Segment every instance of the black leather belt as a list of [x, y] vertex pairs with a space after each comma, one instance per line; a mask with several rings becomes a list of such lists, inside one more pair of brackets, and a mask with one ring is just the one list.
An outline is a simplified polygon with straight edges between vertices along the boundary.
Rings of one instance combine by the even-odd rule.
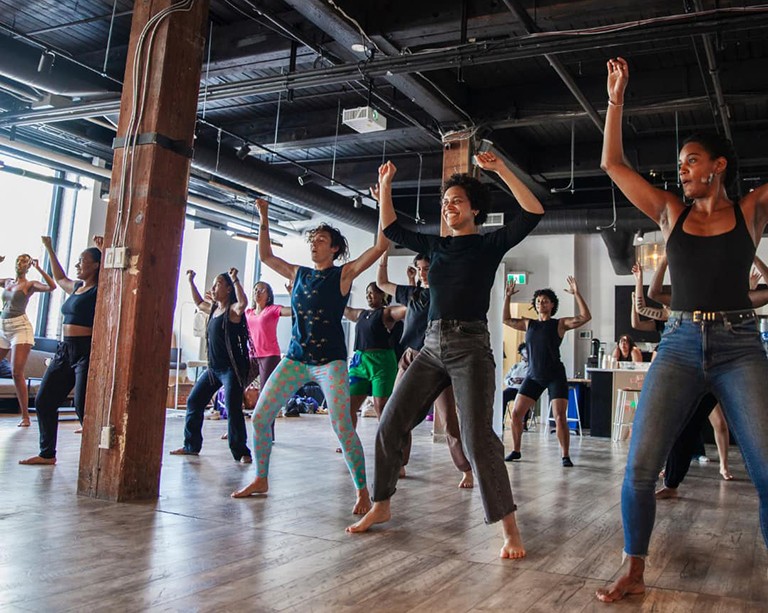
[[754, 310], [748, 310], [724, 311], [685, 311], [673, 310], [670, 314], [670, 318], [678, 318], [684, 321], [691, 321], [695, 323], [708, 322], [723, 322], [736, 323], [756, 317]]

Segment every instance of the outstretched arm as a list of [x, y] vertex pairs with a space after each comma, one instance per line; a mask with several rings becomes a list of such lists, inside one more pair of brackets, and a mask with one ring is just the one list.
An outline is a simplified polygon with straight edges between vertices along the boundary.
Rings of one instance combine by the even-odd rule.
[[345, 307], [344, 312], [344, 317], [350, 321], [357, 322], [364, 310], [359, 308]]
[[514, 197], [523, 209], [531, 213], [538, 214], [543, 214], [544, 210], [542, 204], [538, 199], [530, 190], [501, 159], [500, 161], [492, 152], [486, 152], [475, 155], [475, 161], [478, 166], [488, 172], [494, 172], [501, 178], [511, 191]]
[[291, 307], [287, 306], [280, 306], [280, 317], [287, 317], [292, 315], [292, 311]]
[[565, 291], [574, 296], [577, 304], [578, 313], [575, 317], [560, 318], [558, 327], [563, 329], [559, 331], [561, 337], [565, 331], [574, 329], [582, 326], [591, 320], [591, 313], [584, 299], [580, 293], [574, 276], [567, 276], [567, 282], [569, 286]]
[[607, 61], [608, 75], [607, 85], [609, 102], [606, 114], [601, 167], [630, 201], [635, 206], [660, 226], [665, 235], [670, 227], [668, 218], [671, 207], [682, 208], [682, 203], [665, 191], [656, 188], [648, 182], [627, 163], [624, 154], [622, 138], [622, 116], [625, 90], [629, 79], [629, 73], [627, 61], [620, 57]]
[[70, 294], [74, 293], [77, 287], [77, 282], [68, 278], [65, 273], [52, 246], [52, 240], [50, 236], [42, 236], [42, 242], [51, 262], [52, 273], [57, 285], [67, 293]]
[[657, 269], [649, 286], [648, 294], [649, 298], [666, 306], [671, 305], [671, 293], [663, 291], [663, 281], [667, 267], [667, 261], [666, 256], [663, 256], [659, 259]]
[[395, 295], [397, 286], [388, 279], [388, 256], [385, 252], [381, 257], [378, 265], [376, 285], [384, 292], [393, 296]]
[[289, 263], [273, 254], [270, 237], [268, 215], [268, 202], [262, 199], [256, 199], [255, 204], [260, 216], [259, 238], [258, 243], [259, 257], [262, 263], [275, 271], [282, 276], [290, 280], [294, 279], [298, 266]]
[[186, 271], [187, 278], [189, 283], [193, 301], [198, 309], [206, 313], [211, 313], [211, 304], [205, 301], [199, 292], [194, 281], [196, 275], [195, 271], [190, 269]]
[[529, 319], [525, 318], [513, 318], [511, 314], [511, 297], [518, 292], [515, 282], [512, 281], [506, 286], [505, 291], [503, 309], [503, 323], [511, 328], [522, 331], [526, 331]]
[[44, 284], [37, 281], [32, 282], [32, 291], [44, 293], [53, 291], [56, 287], [56, 284], [54, 280], [39, 264], [38, 259], [32, 259], [32, 266], [40, 273], [46, 283]]

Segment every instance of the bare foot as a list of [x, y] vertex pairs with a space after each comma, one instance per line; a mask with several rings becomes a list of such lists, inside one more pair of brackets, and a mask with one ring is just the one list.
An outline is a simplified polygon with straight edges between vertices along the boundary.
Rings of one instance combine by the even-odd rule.
[[526, 551], [522, 542], [522, 538], [517, 527], [514, 511], [505, 516], [502, 521], [503, 534], [504, 538], [504, 543], [500, 551], [500, 557], [504, 559], [519, 559], [526, 556]]
[[243, 464], [252, 464], [253, 460], [251, 455], [244, 455], [240, 458], [239, 462]]
[[83, 428], [82, 427], [78, 427], [74, 432], [76, 434], [82, 434], [83, 430]]
[[401, 466], [399, 473], [398, 478], [405, 478], [406, 476], [406, 470], [405, 466]]
[[375, 502], [371, 510], [366, 513], [362, 519], [346, 528], [346, 533], [360, 533], [365, 532], [373, 525], [386, 522], [391, 519], [390, 504], [389, 500], [384, 501]]
[[265, 494], [268, 492], [269, 485], [268, 484], [268, 478], [264, 477], [257, 477], [255, 480], [245, 487], [232, 493], [231, 498], [246, 498], [254, 495]]
[[338, 446], [335, 450], [335, 452], [340, 454], [342, 453], [342, 449], [339, 447]]
[[471, 470], [470, 470], [463, 473], [463, 476], [458, 486], [459, 489], [470, 489], [474, 487], [474, 481], [473, 474]]
[[220, 436], [221, 440], [227, 440], [228, 438], [228, 433], [225, 433]]
[[727, 467], [725, 467], [721, 465], [720, 469], [720, 473], [723, 479], [727, 481], [732, 480], [734, 479], [733, 475], [730, 472]]
[[18, 427], [22, 427], [27, 428], [25, 427], [30, 427], [31, 423], [29, 418], [22, 418], [22, 419], [17, 426]]
[[56, 465], [56, 458], [45, 458], [38, 456], [34, 456], [23, 460], [19, 460], [19, 464], [24, 465]]
[[655, 492], [655, 498], [658, 500], [670, 499], [675, 498], [678, 496], [677, 488], [671, 488], [664, 486]]
[[645, 587], [642, 573], [638, 576], [628, 573], [606, 588], [601, 588], [596, 591], [596, 596], [600, 601], [611, 603], [622, 599], [626, 596], [635, 595], [640, 595], [644, 593]]
[[364, 515], [368, 513], [371, 509], [371, 501], [369, 493], [366, 487], [357, 491], [357, 497], [356, 502], [353, 508], [353, 514], [358, 515]]
[[170, 451], [170, 455], [189, 455], [198, 456], [200, 452], [197, 452], [189, 451], [182, 447], [174, 450]]

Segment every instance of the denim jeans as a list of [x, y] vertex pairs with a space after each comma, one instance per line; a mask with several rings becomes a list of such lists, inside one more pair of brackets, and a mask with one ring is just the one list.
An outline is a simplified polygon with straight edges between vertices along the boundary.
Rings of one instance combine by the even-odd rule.
[[479, 321], [467, 322], [440, 320], [430, 322], [427, 329], [424, 347], [409, 367], [384, 408], [376, 438], [375, 471], [373, 501], [388, 500], [395, 492], [408, 433], [426, 417], [429, 407], [446, 387], [453, 385], [464, 451], [476, 476], [484, 507], [486, 523], [498, 521], [516, 509], [512, 495], [510, 481], [504, 461], [503, 444], [494, 431], [492, 425], [495, 384], [495, 367], [486, 323]]
[[184, 432], [184, 449], [191, 452], [197, 452], [201, 450], [203, 441], [202, 430], [205, 408], [218, 389], [223, 386], [225, 391], [225, 404], [228, 415], [227, 423], [228, 427], [228, 442], [233, 458], [238, 461], [244, 456], [250, 456], [251, 453], [247, 446], [247, 434], [243, 412], [243, 389], [234, 370], [230, 369], [216, 369], [208, 368], [197, 380], [188, 398]]
[[688, 318], [673, 315], [666, 325], [657, 355], [644, 381], [634, 422], [627, 467], [622, 489], [622, 512], [626, 554], [643, 557], [647, 552], [655, 517], [654, 489], [659, 471], [677, 439], [692, 416], [705, 393], [709, 392], [719, 399], [727, 420], [739, 443], [748, 473], [758, 491], [760, 522], [764, 539], [768, 546], [768, 360], [762, 346], [754, 317], [732, 323], [728, 321], [695, 323]]

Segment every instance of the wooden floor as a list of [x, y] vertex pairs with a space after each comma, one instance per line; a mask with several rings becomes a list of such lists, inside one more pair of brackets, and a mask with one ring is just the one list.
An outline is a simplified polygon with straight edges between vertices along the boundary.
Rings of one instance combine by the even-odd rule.
[[[206, 421], [203, 453], [198, 457], [164, 457], [160, 500], [148, 504], [112, 504], [75, 495], [79, 438], [72, 423], [61, 424], [57, 467], [20, 467], [16, 460], [36, 453], [37, 429], [16, 429], [17, 416], [1, 416], [0, 421], [0, 611], [366, 611], [603, 611], [610, 606], [595, 602], [593, 592], [612, 578], [621, 562], [622, 541], [619, 499], [626, 449], [601, 439], [576, 440], [572, 454], [576, 468], [560, 468], [555, 436], [525, 434], [524, 460], [508, 467], [519, 508], [518, 520], [530, 555], [517, 562], [499, 560], [500, 527], [484, 525], [478, 492], [457, 490], [458, 479], [445, 446], [431, 443], [429, 422], [417, 428], [409, 473], [393, 500], [394, 520], [366, 535], [345, 535], [353, 500], [352, 484], [324, 415], [278, 420], [269, 496], [257, 499], [231, 500], [228, 493], [252, 479], [253, 467], [234, 463], [221, 436], [225, 422]], [[732, 451], [735, 482], [720, 481], [716, 463], [693, 466], [679, 500], [659, 504], [646, 594], [611, 606], [623, 611], [768, 611], [768, 556], [759, 533], [756, 496], [745, 475], [739, 452]], [[176, 412], [167, 418], [166, 451], [182, 444], [183, 417]], [[371, 471], [375, 419], [362, 419], [360, 429]]]

